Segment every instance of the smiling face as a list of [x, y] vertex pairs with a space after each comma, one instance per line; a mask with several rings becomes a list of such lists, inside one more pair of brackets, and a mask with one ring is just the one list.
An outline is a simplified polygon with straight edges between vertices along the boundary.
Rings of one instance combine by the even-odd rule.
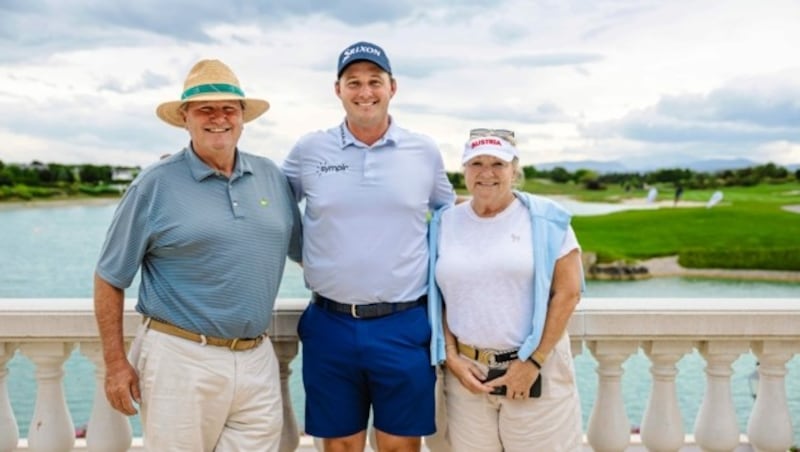
[[335, 85], [335, 90], [346, 112], [348, 126], [352, 129], [371, 129], [388, 127], [388, 109], [390, 101], [396, 91], [396, 82], [387, 73], [371, 62], [361, 61], [350, 64], [342, 73]]
[[508, 162], [496, 157], [483, 154], [474, 157], [465, 163], [464, 170], [465, 186], [472, 195], [474, 202], [482, 206], [490, 207], [504, 207], [514, 196], [512, 190], [516, 171], [515, 162]]
[[243, 109], [240, 101], [235, 100], [225, 101], [207, 101], [189, 102], [184, 109], [185, 125], [189, 132], [194, 150], [201, 158], [205, 156], [218, 156], [225, 153], [233, 154], [243, 129]]

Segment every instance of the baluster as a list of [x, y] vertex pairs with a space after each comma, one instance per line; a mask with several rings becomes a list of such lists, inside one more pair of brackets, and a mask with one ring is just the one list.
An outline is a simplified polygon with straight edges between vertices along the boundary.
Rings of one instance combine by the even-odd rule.
[[33, 451], [54, 452], [71, 452], [75, 441], [74, 426], [67, 406], [63, 386], [63, 364], [69, 356], [75, 343], [53, 342], [44, 342], [40, 343], [23, 343], [19, 348], [35, 365], [35, 374], [37, 382], [37, 395], [32, 419], [29, 427], [28, 440], [29, 450]]
[[280, 447], [280, 452], [288, 452], [295, 451], [299, 444], [299, 431], [293, 410], [291, 401], [292, 401], [289, 389], [289, 378], [292, 372], [290, 365], [291, 361], [297, 356], [298, 350], [298, 341], [296, 337], [294, 339], [282, 340], [272, 340], [273, 346], [279, 363], [280, 377], [283, 411], [283, 426], [281, 434]]
[[643, 348], [652, 363], [651, 372], [653, 378], [652, 389], [641, 427], [641, 436], [643, 443], [650, 452], [668, 452], [678, 451], [684, 443], [684, 429], [678, 403], [675, 379], [677, 372], [676, 363], [685, 354], [691, 351], [693, 345], [687, 341], [650, 341], [643, 343]]
[[88, 451], [106, 452], [125, 451], [130, 449], [132, 442], [132, 430], [128, 418], [123, 414], [113, 409], [106, 398], [104, 386], [105, 376], [105, 369], [101, 344], [97, 342], [80, 344], [81, 352], [95, 364], [95, 389], [92, 410], [87, 427], [87, 434], [86, 439]]
[[759, 341], [752, 344], [752, 349], [760, 363], [758, 367], [759, 377], [758, 389], [754, 406], [749, 419], [747, 431], [750, 442], [758, 452], [784, 452], [791, 446], [793, 441], [791, 420], [785, 393], [785, 384], [786, 364], [798, 346], [798, 342], [782, 341]]
[[630, 442], [630, 422], [626, 413], [621, 388], [622, 364], [638, 347], [638, 343], [634, 341], [591, 341], [586, 344], [598, 362], [597, 373], [599, 378], [596, 398], [589, 421], [587, 432], [587, 440], [594, 450], [598, 452], [620, 452], [625, 450]]
[[579, 337], [577, 338], [570, 336], [570, 341], [571, 353], [573, 358], [578, 356], [583, 353], [583, 340]]
[[0, 452], [10, 452], [16, 450], [19, 438], [19, 432], [8, 394], [7, 382], [8, 370], [6, 364], [14, 355], [16, 344], [6, 344], [0, 344]]
[[694, 433], [697, 444], [701, 446], [704, 451], [713, 452], [726, 452], [733, 451], [739, 444], [739, 429], [732, 397], [730, 381], [732, 373], [732, 363], [743, 353], [747, 351], [749, 343], [743, 341], [712, 341], [700, 343], [699, 351], [706, 361], [706, 391], [695, 422]]

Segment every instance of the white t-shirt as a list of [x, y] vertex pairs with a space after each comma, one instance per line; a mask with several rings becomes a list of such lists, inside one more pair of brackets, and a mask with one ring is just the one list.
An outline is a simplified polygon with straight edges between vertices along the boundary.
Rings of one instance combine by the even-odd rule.
[[[445, 211], [442, 217], [435, 274], [445, 302], [448, 326], [460, 342], [481, 348], [504, 350], [518, 348], [530, 333], [533, 307], [533, 278], [534, 270], [530, 215], [527, 208], [516, 198], [506, 209], [493, 217], [486, 218], [478, 217], [468, 201]], [[559, 258], [580, 247], [570, 225], [561, 248]]]

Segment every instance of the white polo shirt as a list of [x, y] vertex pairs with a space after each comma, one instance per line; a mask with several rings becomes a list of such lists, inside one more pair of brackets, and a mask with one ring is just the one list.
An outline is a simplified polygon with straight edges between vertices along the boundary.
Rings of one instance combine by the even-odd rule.
[[370, 147], [358, 141], [343, 123], [331, 129], [311, 133], [301, 138], [291, 151], [282, 168], [292, 187], [298, 201], [305, 199], [303, 263], [306, 284], [309, 289], [326, 297], [345, 303], [362, 304], [384, 301], [394, 302], [414, 300], [426, 293], [428, 260], [427, 235], [427, 215], [430, 210], [454, 202], [455, 195], [446, 174], [440, 152], [431, 138], [399, 128], [393, 120], [384, 137]]

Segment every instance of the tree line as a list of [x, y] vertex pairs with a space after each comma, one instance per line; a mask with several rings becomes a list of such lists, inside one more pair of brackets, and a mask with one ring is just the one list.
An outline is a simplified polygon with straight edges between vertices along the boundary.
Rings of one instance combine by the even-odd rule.
[[[526, 180], [543, 179], [562, 184], [570, 183], [580, 185], [589, 190], [604, 190], [610, 185], [616, 185], [628, 188], [642, 188], [649, 185], [662, 184], [670, 184], [690, 189], [711, 189], [734, 186], [752, 186], [762, 183], [776, 183], [800, 181], [800, 168], [791, 173], [787, 168], [771, 163], [738, 169], [730, 169], [711, 172], [701, 172], [683, 168], [674, 168], [660, 169], [649, 172], [622, 172], [600, 173], [587, 169], [581, 169], [571, 172], [562, 167], [555, 167], [549, 170], [539, 170], [534, 165], [524, 166], [522, 170]], [[448, 173], [448, 177], [453, 185], [458, 188], [464, 188], [463, 174], [459, 172]]]
[[[661, 184], [670, 184], [688, 189], [712, 189], [733, 186], [751, 186], [763, 183], [775, 183], [800, 181], [800, 168], [791, 173], [787, 168], [771, 163], [745, 168], [724, 170], [713, 172], [701, 172], [683, 168], [674, 168], [660, 169], [649, 172], [600, 173], [587, 169], [581, 169], [571, 172], [562, 167], [555, 167], [549, 170], [540, 170], [533, 165], [523, 166], [522, 171], [526, 180], [544, 179], [561, 184], [572, 183], [590, 190], [602, 190], [611, 185], [633, 188], [641, 188], [648, 185]], [[114, 183], [114, 167], [107, 165], [97, 165], [89, 164], [71, 165], [33, 161], [29, 164], [7, 164], [0, 160], [0, 187], [12, 187], [16, 186], [64, 188], [77, 185], [90, 186], [110, 185]], [[458, 188], [464, 188], [463, 174], [459, 172], [448, 172], [448, 177], [453, 185]], [[135, 174], [139, 168], [126, 168]]]
[[10, 186], [21, 184], [32, 186], [52, 186], [67, 185], [75, 183], [96, 184], [112, 184], [113, 168], [108, 165], [94, 165], [90, 164], [70, 165], [51, 163], [45, 164], [35, 160], [29, 164], [6, 164], [0, 160], [0, 186]]
[[[34, 198], [40, 198], [81, 195], [117, 195], [124, 189], [124, 185], [138, 172], [140, 168], [118, 168], [107, 165], [99, 165], [87, 164], [71, 165], [33, 161], [28, 164], [5, 163], [0, 160], [0, 200], [17, 199], [26, 200]], [[115, 169], [122, 169], [127, 179], [120, 184], [115, 180]]]

